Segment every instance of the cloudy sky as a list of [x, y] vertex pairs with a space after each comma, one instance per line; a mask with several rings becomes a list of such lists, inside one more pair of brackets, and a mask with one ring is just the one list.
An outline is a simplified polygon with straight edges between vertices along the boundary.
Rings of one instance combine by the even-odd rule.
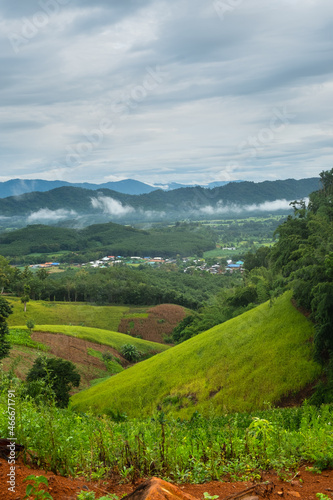
[[166, 183], [170, 182], [203, 183], [219, 180], [268, 180], [317, 176], [322, 170], [332, 168], [333, 138], [333, 0], [0, 0], [0, 57], [1, 61], [0, 126], [1, 181], [16, 178], [101, 182], [131, 178], [151, 183]]

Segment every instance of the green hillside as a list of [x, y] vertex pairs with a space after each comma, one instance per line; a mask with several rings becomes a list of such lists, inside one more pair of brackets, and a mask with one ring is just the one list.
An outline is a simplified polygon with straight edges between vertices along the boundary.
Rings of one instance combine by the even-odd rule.
[[129, 307], [115, 306], [94, 306], [84, 303], [77, 302], [65, 303], [61, 302], [39, 301], [30, 300], [27, 307], [27, 312], [24, 312], [20, 298], [7, 298], [8, 302], [13, 306], [13, 313], [8, 318], [8, 326], [25, 325], [27, 320], [31, 320], [36, 324], [61, 325], [75, 325], [99, 328], [108, 330], [117, 331], [120, 322], [124, 314], [129, 311]]
[[158, 408], [166, 412], [171, 412], [183, 417], [188, 417], [196, 410], [203, 414], [221, 414], [227, 411], [247, 411], [264, 408], [267, 403], [272, 404], [277, 403], [283, 396], [296, 392], [317, 378], [321, 371], [320, 366], [312, 360], [313, 349], [311, 341], [314, 331], [312, 323], [293, 307], [290, 300], [292, 295], [288, 292], [276, 300], [272, 308], [268, 302], [225, 323], [217, 326], [169, 350], [138, 364], [108, 380], [74, 396], [72, 402], [75, 408], [86, 410], [90, 407], [98, 413], [108, 410], [124, 412], [131, 417], [141, 416], [151, 414]]
[[30, 225], [24, 228], [0, 234], [0, 255], [9, 257], [63, 252], [82, 252], [97, 251], [103, 253], [128, 256], [133, 255], [139, 255], [182, 256], [200, 254], [207, 250], [215, 248], [215, 238], [213, 233], [207, 228], [202, 227], [197, 224], [183, 224], [176, 227], [168, 227], [157, 230], [145, 231], [110, 222], [103, 224], [96, 224], [80, 230], [38, 224]]
[[[160, 352], [171, 348], [169, 346], [136, 338], [117, 332], [95, 328], [77, 326], [55, 325], [37, 325], [34, 327], [34, 331], [55, 333], [59, 333], [99, 344], [108, 346], [120, 351], [125, 344], [130, 344], [135, 346], [138, 350], [144, 354]], [[15, 328], [20, 328], [25, 329], [25, 327], [15, 325]]]

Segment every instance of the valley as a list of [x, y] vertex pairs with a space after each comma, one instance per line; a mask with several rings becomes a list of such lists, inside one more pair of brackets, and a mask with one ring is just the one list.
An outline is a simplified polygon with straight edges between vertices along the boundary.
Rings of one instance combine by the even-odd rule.
[[[324, 488], [333, 466], [331, 421], [333, 412], [332, 339], [332, 172], [321, 173], [322, 189], [311, 193], [308, 205], [303, 199], [293, 204], [292, 212], [251, 217], [202, 218], [198, 221], [178, 221], [142, 227], [143, 221], [136, 227], [109, 222], [79, 229], [39, 224], [4, 232], [0, 236], [0, 304], [2, 364], [0, 433], [7, 436], [7, 393], [15, 393], [17, 405], [16, 437], [26, 450], [18, 462], [22, 471], [28, 466], [52, 478], [51, 473], [88, 482], [92, 491], [124, 492], [153, 475], [184, 486], [187, 491], [195, 491], [195, 484], [206, 484], [210, 494], [230, 494], [233, 482], [237, 491], [253, 487], [259, 498], [276, 498], [282, 490], [287, 492], [313, 494], [311, 474], [321, 474], [318, 484]], [[57, 378], [66, 368], [73, 370], [72, 382], [66, 382], [67, 396], [62, 400]], [[260, 488], [266, 479], [273, 485], [270, 490]], [[55, 267], [39, 264], [43, 261], [57, 263]], [[52, 479], [55, 489], [61, 484]]]

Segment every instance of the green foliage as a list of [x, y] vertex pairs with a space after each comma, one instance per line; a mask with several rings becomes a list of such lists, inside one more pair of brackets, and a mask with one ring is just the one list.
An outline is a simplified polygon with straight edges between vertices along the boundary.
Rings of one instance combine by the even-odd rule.
[[26, 321], [26, 325], [30, 332], [31, 334], [31, 332], [35, 326], [35, 324], [33, 320], [30, 319]]
[[12, 315], [12, 309], [9, 303], [0, 295], [0, 360], [8, 356], [10, 349], [10, 344], [8, 340], [8, 334], [9, 332], [7, 322], [6, 320], [11, 313]]
[[85, 491], [81, 491], [77, 496], [77, 500], [95, 500], [95, 492], [91, 491], [92, 492]]
[[135, 345], [131, 344], [124, 344], [121, 349], [121, 353], [125, 359], [126, 359], [131, 362], [137, 362], [141, 358], [142, 354], [136, 347]]
[[213, 496], [208, 493], [209, 492], [204, 492], [203, 494], [204, 500], [217, 500], [219, 497], [219, 495], [213, 495]]
[[[294, 202], [294, 217], [288, 217], [287, 221], [278, 228], [279, 241], [272, 250], [270, 257], [273, 269], [281, 272], [293, 290], [298, 305], [312, 312], [312, 317], [316, 324], [316, 330], [314, 338], [315, 353], [316, 359], [321, 361], [324, 365], [328, 363], [333, 353], [333, 254], [332, 250], [333, 240], [333, 211], [332, 207], [333, 195], [333, 169], [320, 174], [322, 185], [321, 189], [311, 194], [308, 208], [304, 202]], [[321, 394], [323, 388], [319, 386]]]
[[30, 301], [30, 297], [31, 289], [30, 285], [26, 284], [24, 284], [24, 287], [23, 294], [21, 297], [21, 303], [25, 304], [24, 305], [24, 312], [26, 312], [27, 303]]
[[41, 484], [48, 486], [48, 479], [44, 476], [40, 476], [30, 475], [22, 481], [31, 481], [34, 483], [27, 485], [26, 490], [26, 494], [24, 498], [30, 500], [30, 499], [39, 500], [53, 500], [53, 497], [49, 493], [42, 489], [38, 489]]
[[[162, 407], [163, 411], [182, 417], [191, 416], [196, 410], [208, 415], [212, 407], [218, 413], [229, 411], [244, 411], [262, 407], [268, 402], [273, 404], [291, 392], [296, 392], [318, 378], [321, 371], [320, 366], [313, 361], [313, 352], [310, 340], [314, 332], [313, 325], [290, 304], [291, 292], [277, 299], [272, 307], [266, 303], [209, 330], [145, 361], [141, 362], [104, 382], [72, 396], [72, 402], [75, 407], [85, 412], [89, 407], [98, 413], [104, 412], [108, 409], [123, 411], [130, 417], [137, 417], [153, 413], [158, 407]], [[174, 405], [165, 404], [164, 401], [167, 396], [178, 397], [179, 402]]]
[[[78, 500], [95, 500], [95, 492], [90, 492], [82, 491], [78, 494], [77, 499]], [[110, 495], [99, 497], [99, 500], [119, 500], [119, 498], [118, 496], [114, 494], [110, 494]]]
[[54, 392], [57, 406], [64, 408], [68, 406], [69, 400], [69, 392], [72, 387], [78, 387], [80, 383], [80, 376], [77, 372], [75, 366], [72, 362], [63, 360], [59, 358], [52, 358], [39, 357], [35, 361], [27, 376], [27, 383], [43, 380], [51, 387]]
[[[215, 243], [214, 235], [209, 229], [201, 227], [197, 224], [185, 224], [175, 227], [168, 227], [146, 231], [139, 230], [110, 222], [105, 224], [96, 224], [80, 230], [49, 226], [38, 224], [0, 235], [0, 253], [5, 256], [18, 256], [27, 263], [34, 263], [34, 257], [23, 259], [23, 256], [39, 253], [45, 254], [63, 251], [68, 251], [63, 256], [59, 255], [58, 262], [70, 258], [72, 262], [79, 262], [89, 261], [88, 253], [94, 251], [117, 255], [127, 256], [140, 254], [145, 255], [173, 256], [202, 255], [205, 250], [215, 248]], [[41, 274], [38, 276], [42, 281], [46, 276]], [[81, 251], [81, 256], [76, 254]]]
[[108, 352], [100, 353], [102, 352], [89, 348], [88, 348], [87, 352], [91, 355], [96, 357], [101, 360], [104, 361], [106, 368], [108, 371], [110, 375], [117, 374], [115, 373], [119, 373], [124, 370], [123, 369], [118, 358], [117, 358], [110, 353]]
[[29, 347], [43, 351], [48, 351], [48, 347], [41, 343], [32, 340], [31, 335], [29, 331], [23, 329], [15, 328], [14, 330], [12, 327], [9, 331], [8, 340], [11, 345], [20, 345], [24, 346]]
[[321, 493], [316, 493], [316, 497], [320, 500], [331, 500], [331, 499], [328, 495]]
[[[17, 428], [17, 440], [30, 450], [33, 461], [45, 470], [51, 470], [55, 473], [69, 476], [102, 477], [99, 471], [104, 470], [108, 476], [114, 473], [121, 474], [124, 481], [136, 477], [158, 476], [166, 477], [175, 482], [203, 483], [209, 481], [222, 479], [227, 475], [233, 479], [245, 479], [263, 469], [268, 470], [294, 469], [304, 462], [313, 464], [333, 460], [333, 442], [332, 429], [333, 405], [326, 405], [319, 408], [308, 406], [243, 413], [212, 415], [207, 419], [196, 412], [190, 420], [173, 418], [162, 413], [154, 413], [151, 418], [127, 420], [116, 422], [105, 416], [93, 417], [90, 413], [78, 414], [69, 409], [60, 409], [50, 405], [36, 406], [32, 400], [20, 400], [17, 393], [17, 401], [20, 406], [20, 424]], [[7, 405], [7, 392], [0, 396], [0, 434], [4, 434], [8, 426]]]

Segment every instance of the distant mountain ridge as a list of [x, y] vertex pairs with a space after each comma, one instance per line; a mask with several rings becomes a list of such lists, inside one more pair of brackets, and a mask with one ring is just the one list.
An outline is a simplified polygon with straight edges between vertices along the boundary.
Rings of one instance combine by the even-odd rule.
[[[76, 187], [93, 190], [108, 189], [125, 194], [137, 195], [146, 194], [159, 189], [167, 191], [175, 189], [190, 187], [194, 186], [176, 183], [156, 185], [150, 185], [137, 180], [129, 179], [98, 184], [86, 182], [82, 183], [72, 183], [59, 180], [51, 181], [39, 179], [12, 179], [4, 182], [0, 182], [0, 198], [6, 198], [12, 196], [18, 196], [22, 194], [33, 192], [46, 192], [59, 187]], [[229, 181], [217, 181], [200, 186], [210, 188], [226, 185]], [[237, 183], [242, 181], [233, 181]]]
[[138, 195], [131, 195], [104, 188], [95, 190], [69, 186], [59, 187], [46, 192], [32, 192], [0, 199], [0, 218], [17, 217], [26, 218], [29, 224], [44, 222], [53, 223], [62, 220], [74, 219], [78, 221], [81, 216], [95, 217], [90, 223], [114, 220], [129, 223], [140, 220], [162, 220], [200, 219], [234, 213], [258, 212], [275, 212], [279, 210], [290, 211], [289, 202], [301, 198], [305, 198], [312, 192], [319, 189], [320, 185], [319, 177], [299, 180], [292, 179], [277, 181], [265, 181], [260, 183], [248, 182], [234, 182], [211, 189], [203, 188], [199, 186], [182, 188], [168, 191], [156, 190], [149, 193]]

